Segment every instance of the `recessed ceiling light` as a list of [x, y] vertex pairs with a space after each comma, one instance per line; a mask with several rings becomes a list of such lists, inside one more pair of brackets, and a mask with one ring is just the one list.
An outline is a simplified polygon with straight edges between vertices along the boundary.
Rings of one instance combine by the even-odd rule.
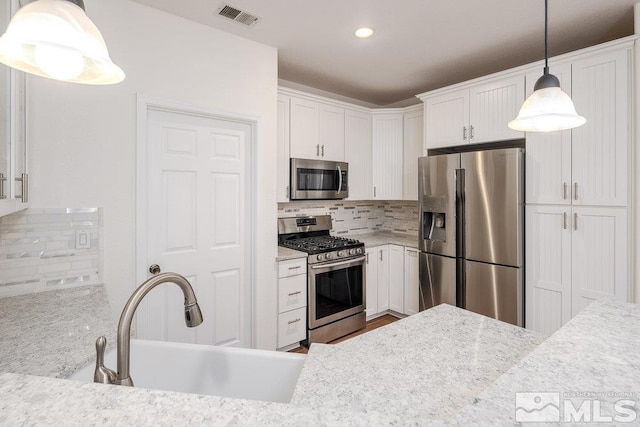
[[373, 35], [374, 31], [373, 29], [364, 27], [362, 28], [360, 28], [355, 31], [355, 35], [360, 38], [367, 38]]

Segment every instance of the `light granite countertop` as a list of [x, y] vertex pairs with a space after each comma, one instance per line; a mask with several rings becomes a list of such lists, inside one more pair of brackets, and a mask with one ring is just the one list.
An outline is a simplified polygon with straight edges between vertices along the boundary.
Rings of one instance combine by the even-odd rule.
[[595, 302], [545, 342], [535, 333], [453, 307], [441, 306], [425, 311], [337, 345], [312, 345], [290, 405], [132, 388], [80, 383], [67, 380], [8, 373], [0, 374], [0, 425], [171, 425], [191, 423], [215, 425], [477, 425], [513, 424], [515, 417], [515, 393], [519, 391], [628, 393], [638, 406], [640, 387], [640, 306], [609, 302]]
[[98, 336], [107, 336], [108, 347], [115, 345], [115, 339], [117, 322], [113, 320], [104, 285], [92, 285], [75, 288], [44, 292], [0, 299], [0, 372], [7, 372], [65, 378], [87, 364], [95, 360], [95, 342]]
[[[393, 244], [418, 249], [418, 240], [417, 236], [414, 236], [386, 231], [379, 231], [370, 233], [344, 236], [340, 236], [356, 239], [364, 243], [366, 247], [374, 247], [389, 244]], [[282, 261], [307, 257], [306, 253], [283, 247], [278, 246], [278, 254], [275, 261]]]

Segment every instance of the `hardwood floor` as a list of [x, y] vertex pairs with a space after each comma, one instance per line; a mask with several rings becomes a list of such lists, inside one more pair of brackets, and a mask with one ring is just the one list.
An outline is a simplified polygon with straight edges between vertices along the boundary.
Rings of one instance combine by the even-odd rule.
[[[371, 331], [378, 328], [389, 324], [399, 320], [398, 318], [388, 314], [383, 316], [379, 317], [367, 322], [366, 327], [363, 329], [330, 342], [327, 344], [336, 344], [347, 340], [354, 337]], [[308, 350], [306, 347], [302, 346], [300, 347], [289, 351], [293, 353], [298, 353], [307, 354]]]

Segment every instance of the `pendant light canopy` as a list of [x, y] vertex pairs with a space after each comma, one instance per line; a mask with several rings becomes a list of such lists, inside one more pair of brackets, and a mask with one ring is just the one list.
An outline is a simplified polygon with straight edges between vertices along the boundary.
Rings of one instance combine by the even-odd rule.
[[84, 12], [83, 0], [37, 0], [22, 7], [12, 19], [4, 35], [0, 39], [0, 62], [16, 69], [40, 76], [68, 82], [99, 85], [113, 84], [124, 81], [125, 73], [111, 61], [104, 41], [100, 32]]
[[508, 124], [509, 128], [520, 131], [533, 132], [546, 132], [570, 129], [578, 127], [586, 123], [586, 119], [578, 115], [571, 99], [560, 87], [560, 83], [557, 77], [549, 73], [548, 60], [548, 0], [545, 0], [545, 64], [543, 76], [538, 79], [534, 87], [534, 91], [524, 102], [517, 117]]

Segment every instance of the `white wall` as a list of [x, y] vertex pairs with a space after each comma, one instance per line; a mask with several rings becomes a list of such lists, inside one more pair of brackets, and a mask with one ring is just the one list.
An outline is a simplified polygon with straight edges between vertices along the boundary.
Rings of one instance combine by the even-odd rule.
[[275, 196], [276, 176], [277, 53], [275, 49], [126, 0], [85, 0], [86, 11], [105, 37], [112, 59], [127, 73], [126, 81], [118, 85], [101, 87], [69, 84], [36, 77], [29, 77], [29, 115], [31, 207], [67, 207], [98, 206], [104, 208], [104, 278], [114, 315], [118, 315], [130, 293], [138, 285], [135, 281], [135, 212], [136, 94], [168, 99], [211, 109], [217, 109], [261, 117], [257, 151], [258, 164], [256, 173], [258, 185], [257, 216], [259, 220], [256, 239], [260, 256], [257, 262], [257, 314], [254, 318], [257, 348], [276, 349], [276, 216], [277, 208]]

